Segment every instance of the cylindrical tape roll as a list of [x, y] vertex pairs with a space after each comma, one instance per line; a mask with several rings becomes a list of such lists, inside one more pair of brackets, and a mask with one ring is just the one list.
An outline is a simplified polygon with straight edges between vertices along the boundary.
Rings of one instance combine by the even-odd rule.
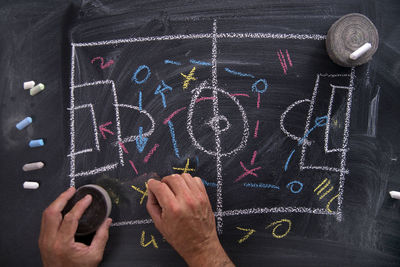
[[[372, 57], [378, 48], [379, 38], [377, 30], [374, 24], [364, 15], [356, 13], [352, 13], [342, 17], [332, 25], [328, 32], [326, 40], [326, 47], [328, 54], [332, 61], [341, 66], [350, 67], [361, 65], [369, 61]], [[350, 55], [367, 43], [371, 44], [371, 48], [366, 51], [356, 59], [351, 59]]]

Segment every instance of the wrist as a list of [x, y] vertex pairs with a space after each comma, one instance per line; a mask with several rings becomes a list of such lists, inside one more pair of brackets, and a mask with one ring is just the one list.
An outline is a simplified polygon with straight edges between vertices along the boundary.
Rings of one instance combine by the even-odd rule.
[[186, 262], [190, 267], [205, 266], [234, 266], [221, 245], [217, 236], [206, 243], [202, 244], [197, 250], [191, 253], [182, 256]]

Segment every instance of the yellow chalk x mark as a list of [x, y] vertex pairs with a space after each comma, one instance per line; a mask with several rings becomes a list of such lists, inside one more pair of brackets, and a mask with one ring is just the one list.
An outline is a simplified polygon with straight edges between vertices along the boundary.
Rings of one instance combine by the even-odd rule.
[[236, 229], [243, 231], [249, 232], [244, 236], [244, 237], [239, 240], [238, 239], [238, 243], [242, 243], [249, 238], [252, 234], [256, 232], [254, 229], [247, 229], [239, 227], [236, 227]]
[[[290, 232], [292, 223], [291, 222], [290, 220], [286, 219], [281, 219], [283, 220], [276, 221], [268, 225], [265, 229], [269, 228], [270, 227], [276, 225], [273, 229], [272, 233], [273, 237], [278, 238], [282, 238], [284, 237]], [[276, 234], [276, 231], [278, 227], [282, 226], [284, 222], [288, 223], [288, 228], [286, 232], [280, 235]]]
[[186, 162], [186, 164], [184, 168], [181, 168], [173, 167], [174, 170], [179, 170], [184, 172], [181, 173], [188, 173], [190, 171], [194, 172], [196, 170], [192, 168], [189, 168], [189, 157]]
[[140, 243], [142, 247], [146, 247], [150, 245], [150, 243], [151, 245], [152, 243], [155, 248], [158, 248], [158, 245], [153, 235], [149, 235], [151, 236], [151, 240], [149, 242], [145, 243], [145, 231], [142, 231]]
[[189, 85], [189, 82], [192, 80], [197, 80], [197, 79], [193, 77], [194, 73], [196, 69], [194, 66], [188, 75], [186, 75], [182, 73], [181, 74], [185, 79], [183, 83], [183, 89], [187, 89]]
[[334, 199], [338, 198], [339, 194], [336, 195], [330, 199], [326, 206], [326, 210], [330, 212], [334, 212], [330, 209], [330, 206]]
[[142, 204], [145, 197], [148, 196], [148, 188], [147, 183], [145, 183], [146, 189], [146, 191], [142, 191], [141, 189], [137, 187], [132, 185], [131, 187], [135, 190], [142, 194], [141, 201], [140, 199], [140, 204]]

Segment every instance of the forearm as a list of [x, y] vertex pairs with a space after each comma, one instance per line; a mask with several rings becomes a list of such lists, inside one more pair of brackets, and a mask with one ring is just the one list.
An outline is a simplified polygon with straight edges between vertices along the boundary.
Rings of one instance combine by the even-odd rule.
[[192, 255], [182, 255], [187, 264], [191, 267], [195, 267], [210, 266], [210, 267], [235, 266], [230, 259], [222, 247], [218, 240], [206, 247], [200, 250]]

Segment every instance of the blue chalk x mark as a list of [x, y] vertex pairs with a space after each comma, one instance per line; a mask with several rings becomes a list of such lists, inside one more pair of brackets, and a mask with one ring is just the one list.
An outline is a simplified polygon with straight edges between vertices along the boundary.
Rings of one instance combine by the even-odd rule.
[[[261, 79], [257, 80], [257, 81], [253, 83], [252, 87], [252, 91], [254, 91], [258, 93], [262, 93], [266, 92], [267, 88], [268, 88], [268, 84], [266, 80], [264, 79]], [[260, 90], [258, 86], [259, 83], [262, 83], [264, 87], [264, 88]]]
[[225, 71], [234, 75], [237, 75], [243, 77], [248, 77], [255, 78], [255, 76], [251, 74], [248, 74], [235, 71], [228, 68], [225, 68]]
[[181, 63], [176, 61], [166, 60], [164, 60], [164, 63], [167, 64], [181, 65]]
[[[289, 183], [288, 183], [286, 187], [293, 193], [297, 194], [298, 193], [302, 190], [303, 186], [303, 185], [304, 184], [299, 181], [293, 180], [295, 181], [293, 181]], [[298, 185], [298, 188], [297, 189], [293, 188], [297, 185]]]
[[179, 158], [180, 158], [179, 152], [177, 144], [175, 137], [175, 133], [173, 123], [170, 121], [168, 121], [168, 124], [171, 136], [172, 142], [176, 157]]
[[29, 147], [33, 148], [34, 147], [39, 147], [44, 146], [44, 140], [42, 139], [38, 139], [34, 140], [31, 140], [29, 143]]
[[136, 139], [136, 144], [137, 150], [141, 153], [142, 153], [147, 143], [148, 139], [149, 138], [143, 137], [143, 127], [139, 127], [139, 134], [137, 138]]
[[163, 107], [165, 108], [166, 106], [166, 101], [165, 97], [164, 92], [165, 91], [167, 90], [172, 91], [172, 87], [171, 87], [166, 84], [165, 83], [163, 79], [162, 81], [162, 85], [158, 85], [158, 86], [155, 92], [154, 93], [155, 95], [160, 94], [162, 98]]
[[278, 186], [270, 184], [258, 183], [259, 184], [253, 183], [245, 183], [242, 185], [246, 187], [259, 188], [270, 188], [279, 190], [281, 188]]
[[27, 117], [21, 121], [17, 124], [16, 123], [16, 128], [19, 130], [21, 130], [28, 126], [28, 125], [32, 123], [32, 119], [31, 117]]
[[[131, 79], [131, 80], [137, 84], [142, 84], [147, 81], [151, 74], [150, 68], [149, 67], [145, 65], [140, 65], [133, 75]], [[137, 77], [137, 76], [144, 68], [147, 72], [145, 78], [139, 81]]]
[[190, 59], [190, 63], [199, 65], [208, 66], [212, 66], [212, 64], [207, 62], [201, 61]]
[[212, 182], [207, 182], [206, 180], [202, 179], [202, 181], [205, 186], [216, 187], [217, 187], [217, 184]]

